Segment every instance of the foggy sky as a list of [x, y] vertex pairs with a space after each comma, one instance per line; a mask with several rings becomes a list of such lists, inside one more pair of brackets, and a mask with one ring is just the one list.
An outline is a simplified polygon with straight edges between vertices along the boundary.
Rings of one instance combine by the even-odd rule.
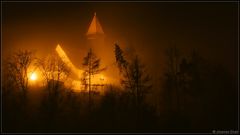
[[117, 41], [128, 46], [134, 47], [136, 51], [146, 63], [153, 63], [154, 60], [158, 60], [155, 64], [148, 67], [156, 69], [162, 68], [163, 62], [164, 49], [173, 44], [184, 51], [184, 55], [189, 54], [192, 49], [196, 49], [201, 55], [210, 60], [224, 65], [231, 71], [235, 70], [237, 51], [237, 18], [237, 3], [175, 3], [165, 3], [161, 2], [155, 3], [136, 3], [132, 2], [124, 3], [80, 3], [82, 2], [74, 3], [21, 3], [3, 3], [3, 14], [2, 18], [3, 30], [3, 59], [11, 51], [18, 49], [27, 49], [36, 50], [38, 56], [42, 57], [54, 50], [58, 42], [66, 49], [66, 53], [77, 66], [81, 64], [82, 58], [86, 53], [81, 50], [85, 47], [85, 35], [93, 16], [94, 12], [97, 12], [97, 16], [101, 24], [106, 35], [107, 40], [110, 45]]

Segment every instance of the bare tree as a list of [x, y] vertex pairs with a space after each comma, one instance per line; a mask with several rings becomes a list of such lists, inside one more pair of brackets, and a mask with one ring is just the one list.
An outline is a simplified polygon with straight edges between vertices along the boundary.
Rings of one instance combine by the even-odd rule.
[[10, 57], [10, 58], [7, 63], [7, 67], [9, 72], [8, 77], [16, 84], [17, 88], [19, 88], [22, 94], [22, 97], [25, 102], [27, 94], [28, 86], [28, 69], [29, 67], [32, 63], [34, 59], [33, 54], [33, 52], [26, 50], [20, 50], [16, 52]]
[[39, 68], [44, 79], [44, 82], [47, 87], [50, 93], [52, 90], [52, 92], [57, 91], [60, 86], [60, 83], [65, 81], [68, 77], [70, 74], [70, 70], [67, 66], [67, 64], [62, 61], [60, 57], [58, 57], [56, 53], [52, 53], [54, 54], [48, 56], [48, 57], [42, 59], [38, 59], [36, 66]]
[[44, 84], [46, 87], [46, 92], [47, 92], [42, 101], [43, 113], [46, 114], [46, 115], [51, 122], [49, 123], [51, 126], [52, 122], [56, 122], [56, 120], [57, 115], [55, 115], [62, 112], [60, 110], [64, 105], [64, 100], [66, 96], [66, 88], [64, 87], [64, 83], [68, 78], [70, 74], [70, 70], [67, 66], [67, 64], [63, 62], [59, 56], [55, 53], [52, 54], [44, 58], [40, 59], [37, 60], [36, 65], [39, 69], [43, 77]]

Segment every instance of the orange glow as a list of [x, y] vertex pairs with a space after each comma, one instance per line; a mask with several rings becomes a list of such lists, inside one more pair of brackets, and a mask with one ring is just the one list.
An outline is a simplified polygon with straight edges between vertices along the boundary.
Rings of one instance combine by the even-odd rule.
[[105, 79], [105, 78], [102, 74], [100, 77], [100, 81], [104, 81]]
[[[56, 52], [57, 52], [59, 56], [66, 65], [71, 69], [72, 73], [76, 75], [80, 78], [81, 78], [81, 76], [84, 71], [80, 69], [79, 69], [74, 65], [73, 64], [64, 51], [59, 44], [58, 44], [56, 48]], [[91, 81], [93, 85], [104, 85], [102, 84], [106, 83], [106, 77], [102, 74], [99, 74], [92, 76], [92, 80]], [[84, 88], [84, 87], [81, 82], [80, 80], [72, 80], [71, 84], [65, 84], [67, 85], [71, 85], [72, 89], [74, 89], [76, 91], [82, 91], [80, 90]]]
[[37, 80], [37, 75], [34, 71], [32, 74], [31, 72], [30, 79], [30, 80], [34, 81]]
[[66, 65], [71, 69], [74, 74], [76, 74], [80, 79], [81, 76], [79, 75], [81, 75], [83, 71], [75, 67], [66, 54], [59, 44], [58, 44], [56, 48], [56, 52], [57, 52], [59, 56]]

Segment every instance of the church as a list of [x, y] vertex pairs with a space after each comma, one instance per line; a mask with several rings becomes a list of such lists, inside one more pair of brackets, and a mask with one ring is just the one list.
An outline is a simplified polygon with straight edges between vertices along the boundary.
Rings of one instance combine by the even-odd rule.
[[[94, 54], [100, 59], [100, 68], [105, 68], [105, 70], [98, 74], [94, 75], [93, 74], [92, 81], [93, 82], [92, 87], [94, 89], [101, 89], [105, 86], [109, 84], [114, 84], [114, 85], [118, 84], [119, 80], [119, 72], [115, 63], [114, 47], [114, 43], [111, 45], [106, 45], [105, 40], [106, 37], [102, 27], [97, 17], [96, 12], [95, 12], [91, 22], [87, 31], [85, 35], [86, 40], [87, 40], [86, 44], [87, 48], [85, 55], [87, 55], [88, 51], [91, 49]], [[62, 47], [58, 44], [55, 50], [56, 51], [58, 55], [62, 60], [69, 68], [71, 70], [70, 81], [64, 83], [68, 86], [69, 84], [74, 91], [79, 91], [86, 90], [84, 85], [81, 80], [84, 70], [79, 68], [73, 64], [71, 60], [66, 53]]]

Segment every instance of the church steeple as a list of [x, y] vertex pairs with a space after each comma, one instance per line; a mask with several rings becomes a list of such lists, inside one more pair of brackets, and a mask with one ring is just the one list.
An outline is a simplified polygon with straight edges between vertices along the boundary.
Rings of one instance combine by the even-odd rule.
[[96, 38], [95, 36], [98, 35], [104, 35], [104, 33], [99, 21], [96, 15], [96, 13], [95, 11], [94, 16], [92, 20], [88, 30], [86, 34], [89, 39]]

